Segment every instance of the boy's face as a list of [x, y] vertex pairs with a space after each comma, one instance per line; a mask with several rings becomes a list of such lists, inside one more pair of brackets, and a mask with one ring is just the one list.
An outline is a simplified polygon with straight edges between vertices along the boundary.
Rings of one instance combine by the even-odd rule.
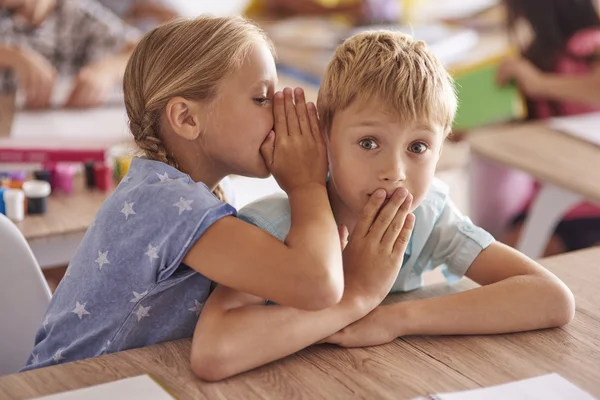
[[379, 188], [384, 188], [390, 197], [397, 188], [404, 187], [414, 196], [411, 212], [422, 202], [432, 181], [445, 136], [443, 126], [436, 124], [423, 124], [401, 120], [395, 112], [388, 108], [380, 101], [374, 100], [367, 102], [355, 101], [348, 107], [334, 116], [328, 140], [328, 150], [331, 179], [340, 201], [354, 214], [360, 213], [372, 193]]

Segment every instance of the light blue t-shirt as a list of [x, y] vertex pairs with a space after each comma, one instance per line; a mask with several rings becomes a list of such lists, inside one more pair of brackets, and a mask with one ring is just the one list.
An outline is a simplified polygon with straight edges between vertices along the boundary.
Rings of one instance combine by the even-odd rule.
[[207, 228], [222, 217], [235, 214], [235, 208], [218, 200], [204, 183], [196, 183], [187, 175], [163, 163], [135, 157], [128, 173], [110, 197], [104, 202], [71, 262], [64, 278], [55, 292], [35, 340], [35, 347], [24, 370], [42, 367], [191, 336], [204, 303], [209, 295], [211, 281], [199, 273], [183, 264], [182, 259]]
[[[492, 235], [472, 223], [469, 218], [461, 214], [454, 205], [448, 195], [448, 186], [436, 178], [422, 203], [414, 212], [415, 218], [415, 226], [405, 254], [404, 261], [391, 292], [401, 292], [413, 290], [422, 286], [422, 273], [441, 266], [448, 282], [452, 283], [462, 278], [477, 256], [494, 241]], [[239, 210], [238, 217], [270, 233], [283, 242], [289, 231], [291, 224], [291, 216], [289, 203], [285, 194], [275, 194], [256, 201]]]

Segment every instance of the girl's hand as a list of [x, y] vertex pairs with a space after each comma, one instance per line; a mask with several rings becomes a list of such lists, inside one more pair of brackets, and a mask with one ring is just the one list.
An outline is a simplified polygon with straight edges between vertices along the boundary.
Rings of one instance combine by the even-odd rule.
[[325, 185], [328, 166], [325, 142], [320, 132], [315, 104], [305, 102], [303, 89], [296, 88], [294, 92], [295, 102], [290, 88], [285, 88], [283, 94], [279, 92], [274, 95], [274, 131], [267, 138], [261, 147], [261, 153], [268, 168], [282, 189], [289, 194], [298, 187], [315, 183]]
[[496, 79], [498, 85], [503, 86], [513, 81], [517, 84], [519, 88], [526, 97], [533, 98], [538, 97], [542, 95], [544, 73], [527, 60], [523, 58], [518, 57], [503, 60], [498, 69]]

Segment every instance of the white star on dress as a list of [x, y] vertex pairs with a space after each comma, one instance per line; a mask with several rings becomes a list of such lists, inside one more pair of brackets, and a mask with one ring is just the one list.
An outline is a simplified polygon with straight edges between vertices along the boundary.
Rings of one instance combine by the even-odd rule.
[[158, 259], [159, 258], [158, 253], [158, 247], [155, 247], [150, 244], [148, 244], [148, 249], [146, 253], [144, 254], [148, 256], [151, 263], [152, 263], [154, 259]]
[[141, 293], [138, 293], [134, 291], [133, 292], [134, 298], [130, 300], [131, 303], [135, 303], [139, 302], [142, 298], [148, 294], [148, 292], [147, 290]]
[[64, 351], [64, 349], [60, 349], [58, 350], [57, 350], [53, 357], [53, 360], [57, 363], [58, 363], [62, 360], [66, 358], [62, 356], [62, 354]]
[[131, 202], [131, 203], [124, 202], [124, 205], [121, 211], [120, 212], [125, 215], [126, 220], [128, 220], [129, 215], [133, 215], [137, 213], [132, 208], [135, 202]]
[[45, 320], [44, 318], [43, 325], [42, 323], [44, 329], [47, 330], [47, 326], [49, 323], [49, 319], [51, 314], [47, 314]]
[[99, 269], [101, 270], [104, 264], [108, 264], [110, 263], [108, 259], [107, 260], [108, 251], [103, 252], [99, 251], [98, 252], [98, 258], [94, 261], [99, 264]]
[[196, 300], [194, 300], [194, 305], [193, 307], [188, 309], [190, 311], [195, 312], [196, 316], [198, 317], [203, 309], [204, 303], [201, 303]]
[[179, 211], [179, 215], [180, 215], [185, 211], [191, 211], [192, 207], [190, 206], [193, 201], [194, 200], [185, 200], [182, 196], [179, 201], [179, 202], [173, 204], [173, 206], [178, 207]]
[[148, 313], [151, 307], [150, 306], [146, 307], [143, 307], [141, 304], [136, 311], [134, 313], [137, 317], [138, 323], [142, 318], [149, 317], [149, 315]]
[[131, 176], [128, 174], [124, 176], [121, 180], [122, 183], [127, 183], [131, 180]]
[[32, 360], [31, 365], [35, 365], [39, 364], [39, 354], [37, 354], [33, 353], [32, 356], [33, 356]]
[[160, 183], [166, 183], [171, 181], [174, 179], [172, 179], [168, 176], [167, 172], [163, 172], [165, 173], [161, 175], [162, 174], [156, 173], [156, 174], [160, 180]]
[[90, 315], [90, 314], [86, 309], [85, 311], [85, 307], [87, 303], [80, 304], [77, 300], [76, 303], [76, 305], [74, 309], [71, 311], [74, 313], [78, 316], [80, 320], [82, 319], [83, 315]]

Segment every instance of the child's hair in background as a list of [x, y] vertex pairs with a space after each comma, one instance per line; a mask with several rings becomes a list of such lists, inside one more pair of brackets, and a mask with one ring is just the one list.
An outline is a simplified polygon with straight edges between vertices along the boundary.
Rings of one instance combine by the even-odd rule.
[[456, 111], [457, 102], [453, 79], [441, 63], [428, 49], [424, 42], [413, 40], [411, 36], [399, 32], [379, 30], [361, 33], [350, 38], [337, 48], [323, 78], [317, 101], [318, 113], [325, 132], [329, 133], [335, 113], [347, 108], [352, 102], [358, 99], [365, 101], [377, 99], [390, 106], [402, 119], [413, 122], [436, 122], [443, 126], [449, 134]]
[[[162, 25], [147, 33], [136, 46], [127, 65], [123, 82], [124, 98], [130, 129], [137, 145], [146, 157], [179, 168], [178, 163], [174, 156], [167, 151], [161, 138], [160, 127], [160, 114], [171, 98], [179, 96], [191, 100], [211, 101], [216, 95], [218, 84], [226, 77], [239, 68], [253, 44], [262, 41], [274, 52], [272, 44], [263, 31], [242, 17], [219, 17], [202, 16], [194, 19], [180, 19]], [[223, 189], [218, 186], [213, 193], [222, 200], [225, 200]]]
[[[580, 59], [575, 55], [569, 54], [566, 48], [568, 42], [571, 37], [580, 31], [589, 28], [600, 28], [600, 19], [596, 7], [596, 0], [505, 0], [507, 11], [507, 23], [511, 34], [515, 35], [519, 20], [522, 19], [528, 23], [533, 33], [532, 42], [520, 50], [522, 55], [542, 71], [549, 72], [553, 71], [559, 58], [566, 57]], [[594, 61], [591, 59], [583, 61]]]

